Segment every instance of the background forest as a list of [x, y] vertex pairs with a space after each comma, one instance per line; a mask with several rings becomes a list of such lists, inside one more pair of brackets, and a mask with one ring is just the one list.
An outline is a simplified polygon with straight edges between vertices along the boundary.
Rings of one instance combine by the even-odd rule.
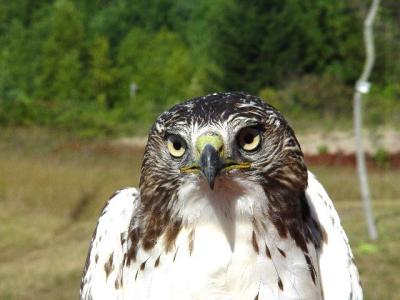
[[[36, 125], [73, 131], [85, 136], [135, 134], [144, 133], [157, 115], [168, 107], [187, 98], [217, 91], [242, 90], [259, 95], [284, 112], [290, 120], [316, 122], [323, 118], [337, 123], [350, 121], [352, 90], [362, 68], [364, 53], [362, 37], [362, 24], [369, 1], [353, 0], [330, 1], [326, 0], [301, 1], [285, 0], [252, 1], [236, 0], [204, 0], [200, 1], [170, 0], [109, 1], [105, 0], [44, 0], [38, 1], [16, 0], [12, 1], [0, 1], [0, 126], [15, 125]], [[377, 60], [372, 79], [373, 89], [366, 101], [367, 122], [371, 125], [390, 123], [399, 124], [400, 69], [400, 3], [395, 0], [389, 0], [382, 3], [376, 26]]]

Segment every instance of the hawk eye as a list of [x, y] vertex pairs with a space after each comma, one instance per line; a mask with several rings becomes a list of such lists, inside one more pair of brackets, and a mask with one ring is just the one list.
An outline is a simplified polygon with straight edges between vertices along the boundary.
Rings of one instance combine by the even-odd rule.
[[241, 148], [246, 151], [253, 151], [257, 149], [260, 144], [261, 139], [260, 132], [257, 128], [253, 127], [246, 127], [241, 130], [238, 135], [237, 140], [238, 143]]
[[169, 135], [167, 139], [167, 145], [169, 152], [173, 157], [177, 158], [182, 157], [186, 150], [186, 145], [183, 139], [177, 135]]

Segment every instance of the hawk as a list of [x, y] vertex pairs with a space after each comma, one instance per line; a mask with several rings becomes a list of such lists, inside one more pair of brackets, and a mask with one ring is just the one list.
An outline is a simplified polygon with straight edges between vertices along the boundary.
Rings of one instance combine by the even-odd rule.
[[323, 187], [307, 169], [300, 146], [291, 127], [278, 111], [257, 97], [240, 92], [213, 94], [189, 100], [172, 108], [158, 117], [149, 134], [141, 170], [139, 189], [129, 188], [116, 192], [107, 203], [100, 216], [91, 243], [82, 278], [80, 293], [81, 299], [337, 299], [362, 299], [359, 277], [348, 241], [332, 202]]

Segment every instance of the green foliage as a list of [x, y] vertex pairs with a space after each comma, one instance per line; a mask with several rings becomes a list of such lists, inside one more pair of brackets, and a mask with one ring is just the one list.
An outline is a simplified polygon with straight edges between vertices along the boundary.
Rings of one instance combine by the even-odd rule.
[[[145, 128], [164, 109], [186, 98], [223, 90], [243, 90], [260, 95], [291, 118], [350, 117], [349, 104], [354, 83], [363, 63], [361, 2], [357, 1], [292, 1], [263, 0], [250, 2], [241, 0], [194, 1], [176, 0], [101, 1], [53, 0], [27, 1], [20, 0], [0, 2], [0, 125], [15, 124], [29, 125], [34, 124], [77, 131], [85, 135], [99, 135], [133, 132], [136, 123]], [[373, 74], [374, 86], [371, 94], [366, 99], [367, 121], [372, 124], [383, 124], [388, 119], [396, 121], [400, 117], [394, 108], [399, 108], [400, 87], [396, 79], [400, 74], [399, 64], [392, 63], [399, 59], [399, 19], [393, 9], [395, 3], [391, 0], [383, 4], [377, 28], [377, 64]]]
[[357, 251], [361, 252], [360, 253], [369, 255], [378, 253], [379, 251], [379, 246], [377, 244], [367, 243], [363, 243], [358, 246]]
[[94, 98], [99, 105], [104, 106], [108, 108], [113, 108], [114, 104], [113, 99], [110, 94], [114, 83], [116, 82], [116, 69], [112, 65], [112, 61], [109, 55], [109, 43], [107, 37], [96, 37], [91, 44], [88, 50], [89, 52], [89, 70], [90, 88], [91, 86], [89, 97]]
[[154, 116], [162, 111], [166, 108], [190, 96], [188, 92], [188, 80], [192, 77], [193, 71], [193, 67], [190, 62], [188, 49], [176, 34], [163, 29], [156, 33], [151, 33], [139, 28], [134, 28], [128, 34], [122, 42], [118, 50], [118, 62], [117, 66], [121, 71], [119, 97], [122, 101], [129, 104], [134, 109], [133, 116], [139, 120], [150, 121]]
[[40, 72], [38, 76], [39, 85], [38, 89], [39, 91], [38, 96], [48, 101], [54, 100], [59, 101], [77, 99], [80, 97], [83, 86], [81, 85], [82, 81], [82, 63], [80, 59], [84, 40], [84, 30], [83, 25], [77, 10], [71, 2], [64, 0], [59, 0], [54, 3], [52, 7], [52, 13], [45, 18], [42, 26], [46, 26], [47, 30], [43, 39], [41, 54], [42, 62]]
[[318, 147], [318, 154], [327, 154], [329, 151], [328, 146], [325, 144], [321, 145]]
[[222, 79], [222, 84], [230, 89], [245, 88], [255, 93], [265, 85], [280, 86], [290, 78], [295, 78], [308, 73], [320, 75], [329, 72], [347, 82], [354, 81], [361, 67], [362, 62], [361, 33], [361, 20], [353, 13], [349, 13], [350, 7], [347, 1], [341, 1], [331, 2], [322, 0], [316, 1], [260, 1], [252, 2], [237, 0], [229, 3], [226, 8], [227, 12], [215, 20], [218, 26], [216, 59], [226, 74]]
[[388, 151], [383, 148], [379, 148], [375, 153], [373, 156], [373, 158], [377, 165], [382, 168], [386, 168], [389, 166], [390, 160], [390, 155]]
[[373, 85], [370, 93], [365, 98], [364, 111], [367, 113], [365, 118], [367, 123], [374, 127], [389, 125], [394, 124], [397, 126], [400, 124], [400, 85], [397, 81], [393, 84], [389, 84], [384, 87], [375, 86]]
[[306, 75], [296, 80], [290, 81], [284, 86], [278, 90], [270, 88], [265, 88], [260, 91], [260, 96], [273, 106], [280, 110], [285, 112], [290, 116], [294, 118], [303, 118], [305, 113], [308, 117], [325, 118], [333, 118], [338, 115], [347, 116], [351, 116], [351, 110], [348, 106], [352, 96], [352, 88], [339, 81], [339, 80], [328, 75], [320, 77], [313, 75]]

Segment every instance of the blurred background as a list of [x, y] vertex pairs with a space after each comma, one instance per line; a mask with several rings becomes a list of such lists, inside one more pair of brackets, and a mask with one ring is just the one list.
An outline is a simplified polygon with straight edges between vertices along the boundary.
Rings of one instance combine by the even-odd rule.
[[364, 61], [363, 22], [371, 1], [362, 0], [314, 1], [266, 0], [253, 1], [235, 0], [139, 0], [133, 1], [79, 0], [0, 0], [0, 299], [69, 299], [77, 297], [80, 277], [90, 240], [99, 213], [107, 198], [118, 188], [137, 185], [146, 134], [158, 114], [184, 99], [218, 91], [241, 90], [260, 96], [281, 111], [293, 126], [303, 147], [309, 167], [327, 188], [340, 214], [355, 255], [367, 299], [397, 299], [400, 289], [400, 198], [400, 2], [394, 0], [382, 0], [374, 27], [377, 56], [371, 79], [373, 89], [363, 98], [364, 132], [373, 202], [380, 237], [376, 243], [370, 242], [366, 232], [354, 162], [354, 144], [352, 130], [352, 100], [354, 85], [362, 70]]

